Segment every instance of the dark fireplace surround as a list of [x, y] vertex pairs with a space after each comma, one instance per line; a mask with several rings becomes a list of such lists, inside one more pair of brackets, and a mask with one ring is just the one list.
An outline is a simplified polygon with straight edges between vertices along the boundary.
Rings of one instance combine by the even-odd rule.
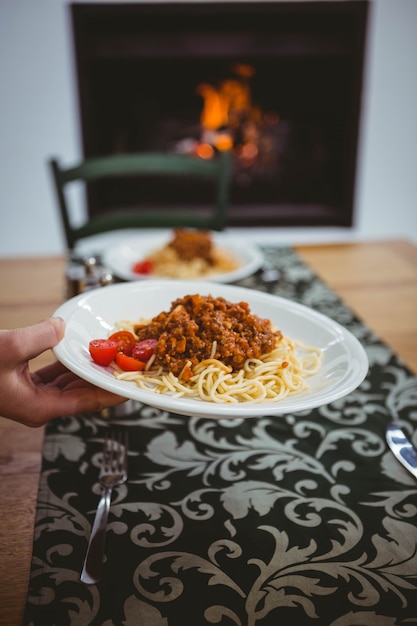
[[[354, 222], [354, 197], [368, 3], [363, 0], [327, 2], [290, 2], [75, 4], [70, 6], [74, 40], [83, 149], [85, 157], [146, 150], [200, 151], [209, 143], [213, 153], [224, 148], [224, 132], [234, 154], [229, 226], [352, 226]], [[89, 186], [87, 197], [89, 213], [98, 214], [119, 206], [140, 208], [141, 203], [162, 204], [173, 192], [168, 183], [139, 186], [135, 180], [125, 180], [123, 184], [103, 182]], [[216, 116], [208, 131], [201, 114], [231, 90], [238, 105], [232, 120], [232, 114], [216, 129]], [[183, 193], [175, 189], [178, 204], [202, 209], [207, 195], [204, 187], [195, 187]]]

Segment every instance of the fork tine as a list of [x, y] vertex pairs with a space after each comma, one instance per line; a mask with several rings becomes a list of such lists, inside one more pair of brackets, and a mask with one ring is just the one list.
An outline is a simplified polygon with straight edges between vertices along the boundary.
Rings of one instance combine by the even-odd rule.
[[127, 471], [128, 436], [127, 431], [115, 433], [111, 431], [106, 433], [103, 446], [103, 467], [109, 471]]
[[117, 438], [114, 433], [115, 432], [111, 432], [111, 456], [110, 463], [111, 471], [115, 472], [118, 468], [118, 462], [120, 452], [119, 443]]
[[107, 431], [104, 437], [103, 450], [103, 460], [102, 464], [104, 469], [107, 471], [114, 471], [114, 436], [112, 431]]
[[124, 445], [123, 464], [123, 470], [127, 475], [127, 471], [128, 451], [128, 434], [126, 430], [125, 429], [124, 436]]
[[116, 436], [114, 432], [113, 431], [111, 436], [112, 454], [112, 470], [116, 472], [118, 465], [118, 459], [119, 451], [118, 442]]
[[119, 431], [117, 437], [117, 469], [120, 471], [126, 471], [127, 467], [127, 432], [122, 433], [122, 431]]
[[111, 444], [108, 431], [106, 431], [103, 442], [102, 460], [102, 464], [103, 468], [107, 468], [109, 467], [110, 457], [110, 446]]
[[106, 472], [114, 472], [118, 471], [127, 473], [128, 441], [128, 435], [127, 431], [119, 431], [115, 433], [110, 430], [104, 435], [102, 466]]
[[118, 432], [117, 433], [114, 437], [114, 446], [113, 451], [114, 449], [113, 467], [113, 471], [120, 471], [121, 461], [122, 450], [121, 445], [121, 434], [122, 433]]

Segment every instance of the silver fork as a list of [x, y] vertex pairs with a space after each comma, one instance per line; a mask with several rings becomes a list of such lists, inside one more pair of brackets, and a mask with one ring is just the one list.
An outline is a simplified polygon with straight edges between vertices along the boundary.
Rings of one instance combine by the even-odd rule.
[[99, 481], [103, 487], [103, 491], [97, 510], [80, 578], [85, 584], [95, 584], [100, 580], [104, 556], [106, 528], [111, 499], [112, 488], [127, 481], [127, 462], [128, 450], [127, 433], [125, 432], [123, 443], [121, 433], [117, 438], [111, 433], [106, 438], [103, 445], [103, 455], [101, 467], [99, 475]]

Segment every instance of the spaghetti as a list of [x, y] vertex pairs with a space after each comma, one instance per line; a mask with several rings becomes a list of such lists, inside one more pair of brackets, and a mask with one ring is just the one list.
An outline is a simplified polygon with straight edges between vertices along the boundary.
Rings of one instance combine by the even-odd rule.
[[143, 371], [137, 372], [123, 372], [116, 368], [114, 374], [118, 380], [130, 381], [143, 390], [180, 397], [194, 398], [213, 403], [263, 403], [279, 401], [292, 394], [308, 390], [308, 378], [319, 371], [322, 358], [321, 350], [290, 339], [272, 327], [270, 320], [263, 320], [250, 313], [247, 303], [230, 304], [223, 299], [193, 295], [174, 301], [169, 312], [164, 312], [147, 322], [121, 321], [117, 326], [134, 332], [140, 340], [151, 336], [159, 337], [156, 350]]
[[319, 371], [321, 362], [321, 351], [317, 348], [307, 346], [282, 337], [274, 350], [258, 359], [247, 359], [242, 369], [235, 371], [217, 359], [205, 359], [196, 366], [193, 376], [187, 381], [183, 381], [171, 372], [165, 370], [161, 367], [155, 368], [151, 365], [141, 372], [115, 372], [116, 379], [134, 382], [139, 388], [161, 394], [167, 393], [176, 397], [198, 398], [204, 401], [220, 403], [258, 403], [279, 401], [291, 394], [308, 390], [308, 384], [306, 379]]

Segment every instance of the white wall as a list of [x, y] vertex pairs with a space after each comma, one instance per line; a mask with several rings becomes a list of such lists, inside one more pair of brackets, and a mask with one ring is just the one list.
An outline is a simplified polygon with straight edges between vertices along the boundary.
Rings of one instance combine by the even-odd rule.
[[[0, 257], [59, 254], [65, 250], [47, 166], [47, 159], [54, 154], [68, 162], [81, 156], [68, 0], [0, 0]], [[417, 0], [374, 0], [371, 6], [362, 119], [362, 130], [356, 205], [356, 222], [353, 229], [266, 229], [243, 231], [260, 240], [275, 238], [290, 243], [317, 241], [401, 237], [417, 241], [417, 86], [415, 64], [417, 60]]]

